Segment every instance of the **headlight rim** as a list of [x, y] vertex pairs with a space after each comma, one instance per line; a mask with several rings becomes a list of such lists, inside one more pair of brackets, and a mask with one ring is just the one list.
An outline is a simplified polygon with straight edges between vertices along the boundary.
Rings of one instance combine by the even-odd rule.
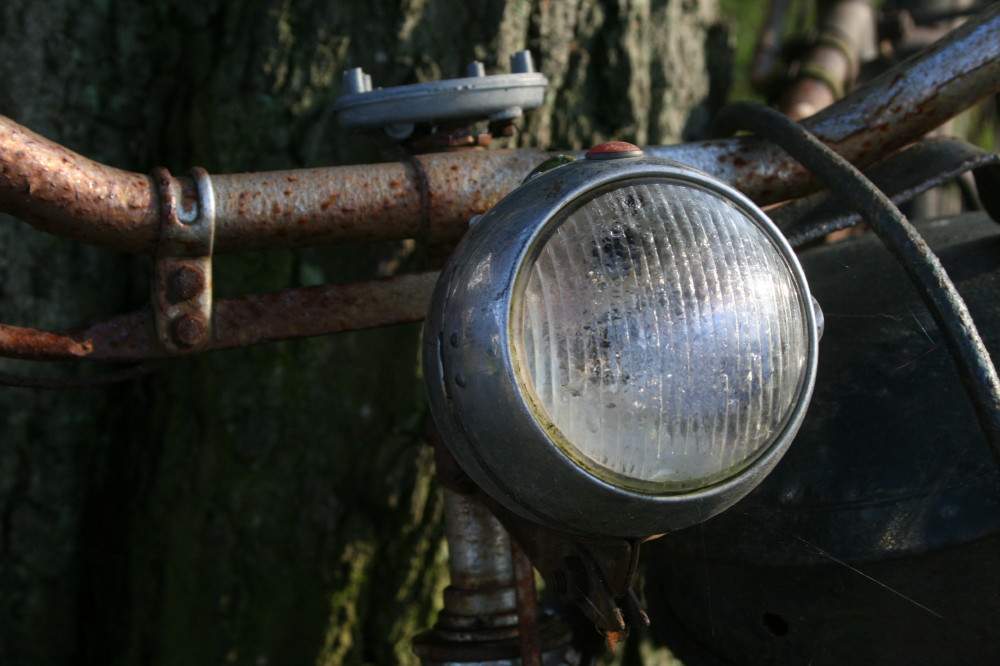
[[[812, 298], [802, 269], [780, 231], [744, 195], [704, 173], [678, 163], [658, 158], [636, 157], [617, 160], [575, 162], [536, 176], [488, 212], [459, 244], [438, 285], [426, 325], [424, 359], [432, 410], [452, 453], [466, 472], [497, 500], [520, 515], [563, 531], [593, 536], [639, 537], [670, 531], [707, 518], [741, 498], [777, 463], [803, 418], [815, 378], [818, 338]], [[638, 492], [609, 483], [571, 460], [537, 420], [532, 398], [523, 392], [514, 348], [515, 296], [528, 271], [531, 255], [545, 241], [552, 225], [561, 223], [567, 208], [589, 198], [595, 191], [636, 179], [649, 178], [698, 187], [730, 201], [759, 225], [782, 253], [803, 299], [809, 347], [804, 379], [793, 411], [780, 434], [757, 454], [756, 458], [735, 475], [697, 489], [666, 494]], [[489, 270], [489, 290], [474, 288], [473, 302], [479, 301], [472, 326], [460, 332], [445, 330], [444, 309], [460, 291], [466, 299], [476, 270]], [[469, 372], [462, 387], [455, 380], [455, 364], [488, 370], [497, 379], [489, 390]], [[472, 266], [461, 258], [481, 246], [500, 248], [487, 254], [490, 266]], [[531, 444], [506, 448], [494, 430], [502, 425], [509, 434]], [[545, 475], [532, 474], [531, 469], [545, 469]], [[487, 432], [477, 439], [469, 430]], [[482, 356], [488, 348], [492, 363]]]

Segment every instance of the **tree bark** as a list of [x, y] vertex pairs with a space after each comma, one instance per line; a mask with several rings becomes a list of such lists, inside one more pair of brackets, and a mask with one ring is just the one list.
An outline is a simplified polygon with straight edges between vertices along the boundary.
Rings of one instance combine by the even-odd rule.
[[[183, 359], [151, 377], [103, 388], [45, 391], [0, 387], [0, 664], [384, 664], [413, 662], [408, 639], [433, 622], [445, 574], [438, 495], [433, 480], [432, 452], [418, 435], [426, 411], [418, 368], [419, 326], [411, 325]], [[112, 0], [6, 0], [0, 7], [0, 112], [96, 160], [140, 172], [162, 164], [179, 174], [198, 164], [212, 173], [379, 161], [371, 141], [340, 132], [330, 109], [344, 68], [363, 65], [380, 87], [461, 75], [468, 60], [483, 59], [488, 72], [505, 71], [507, 55], [529, 47], [550, 83], [544, 108], [525, 119], [514, 143], [576, 150], [609, 138], [659, 143], [701, 136], [726, 81], [708, 75], [708, 60], [728, 51], [714, 0], [580, 0], [396, 1]], [[119, 255], [41, 234], [8, 217], [0, 221], [0, 322], [62, 330], [140, 306], [148, 300], [148, 259]], [[421, 267], [427, 255], [410, 243], [353, 248], [323, 248], [217, 257], [213, 271], [217, 297], [362, 278]], [[43, 365], [3, 360], [0, 371], [37, 376], [79, 376], [102, 370], [90, 365]]]

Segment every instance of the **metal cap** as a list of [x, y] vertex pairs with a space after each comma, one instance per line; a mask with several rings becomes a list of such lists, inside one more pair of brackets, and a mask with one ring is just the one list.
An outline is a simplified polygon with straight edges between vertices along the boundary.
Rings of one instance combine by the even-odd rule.
[[643, 156], [642, 150], [637, 146], [631, 143], [619, 141], [612, 141], [599, 144], [591, 148], [585, 155], [586, 159], [593, 160], [602, 160], [635, 157], [639, 157]]

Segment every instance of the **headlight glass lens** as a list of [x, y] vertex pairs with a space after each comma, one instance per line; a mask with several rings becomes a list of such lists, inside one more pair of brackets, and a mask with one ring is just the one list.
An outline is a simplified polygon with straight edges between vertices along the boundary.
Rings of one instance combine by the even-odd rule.
[[726, 479], [752, 463], [782, 432], [797, 404], [806, 378], [809, 338], [806, 300], [779, 244], [738, 205], [711, 190], [684, 182], [647, 179], [626, 181], [600, 191], [555, 220], [534, 247], [518, 278], [521, 296], [512, 303], [512, 345], [520, 387], [559, 448], [590, 473], [621, 488], [656, 494], [689, 491]]

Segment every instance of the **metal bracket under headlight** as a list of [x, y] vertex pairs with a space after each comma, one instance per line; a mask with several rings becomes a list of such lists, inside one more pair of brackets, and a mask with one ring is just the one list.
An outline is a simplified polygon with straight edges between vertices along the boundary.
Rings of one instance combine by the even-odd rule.
[[802, 419], [814, 382], [819, 319], [799, 264], [781, 234], [757, 207], [735, 190], [701, 172], [672, 161], [643, 156], [631, 149], [594, 149], [586, 158], [535, 176], [496, 205], [463, 238], [438, 282], [425, 329], [424, 368], [431, 408], [447, 446], [466, 473], [495, 500], [516, 514], [555, 530], [588, 536], [638, 538], [670, 531], [704, 520], [741, 499], [777, 463]]

